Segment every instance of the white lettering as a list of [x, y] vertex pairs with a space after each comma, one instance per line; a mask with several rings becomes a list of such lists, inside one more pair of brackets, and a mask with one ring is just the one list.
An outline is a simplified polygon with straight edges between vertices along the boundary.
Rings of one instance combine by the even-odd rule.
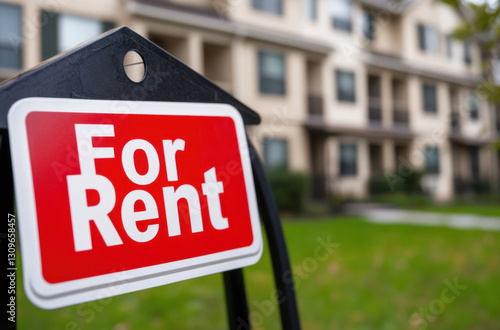
[[220, 194], [224, 192], [224, 190], [222, 182], [217, 181], [216, 172], [214, 167], [204, 173], [205, 183], [202, 184], [203, 193], [207, 198], [209, 213], [211, 222], [214, 228], [219, 230], [223, 229], [227, 229], [229, 227], [227, 218], [222, 217], [219, 193]]
[[[147, 185], [153, 182], [158, 176], [160, 167], [158, 154], [152, 144], [142, 139], [135, 139], [128, 142], [124, 147], [122, 153], [122, 161], [123, 167], [128, 178], [133, 182], [139, 185]], [[134, 153], [141, 148], [146, 154], [148, 165], [148, 172], [141, 176], [137, 171], [134, 160]]]
[[[158, 224], [149, 225], [144, 232], [139, 231], [137, 227], [137, 221], [156, 219], [159, 217], [158, 213], [158, 209], [154, 199], [148, 192], [141, 190], [134, 190], [127, 194], [123, 202], [121, 212], [123, 226], [126, 232], [134, 241], [141, 242], [146, 242], [151, 240], [157, 235], [159, 228]], [[134, 211], [135, 203], [140, 200], [145, 204], [145, 211]]]
[[110, 158], [114, 158], [114, 149], [110, 147], [94, 148], [92, 142], [92, 137], [114, 137], [114, 125], [108, 125], [80, 124], [75, 124], [75, 130], [77, 143], [77, 147], [81, 173], [83, 175], [89, 175], [96, 174], [95, 163], [95, 159]]
[[163, 189], [164, 201], [166, 212], [167, 225], [169, 236], [176, 236], [181, 235], [178, 205], [178, 201], [182, 198], [186, 199], [188, 206], [192, 232], [194, 233], [203, 231], [203, 225], [200, 211], [200, 203], [198, 194], [195, 188], [190, 185], [183, 185], [174, 191], [174, 187], [164, 187]]
[[[104, 241], [107, 246], [119, 245], [123, 243], [108, 215], [114, 207], [116, 200], [115, 190], [111, 182], [106, 177], [99, 175], [72, 175], [67, 177], [67, 181], [69, 196], [75, 251], [84, 251], [92, 249], [92, 244], [90, 228], [90, 221], [93, 220]], [[89, 206], [86, 194], [87, 190], [95, 190], [99, 195], [99, 202], [97, 205]]]
[[185, 141], [181, 139], [176, 139], [172, 144], [172, 140], [163, 140], [164, 155], [165, 159], [167, 175], [168, 181], [178, 181], [177, 167], [175, 155], [177, 151], [184, 151]]

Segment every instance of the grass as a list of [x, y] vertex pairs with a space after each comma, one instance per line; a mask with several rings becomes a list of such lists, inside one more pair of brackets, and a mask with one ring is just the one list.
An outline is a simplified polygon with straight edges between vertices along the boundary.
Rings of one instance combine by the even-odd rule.
[[[330, 219], [310, 220], [292, 220], [283, 222], [296, 281], [296, 290], [303, 329], [424, 329], [423, 325], [438, 329], [500, 329], [500, 297], [500, 233], [475, 230], [459, 230], [437, 227], [421, 227], [405, 225], [376, 225], [354, 218], [339, 218], [334, 221]], [[50, 311], [38, 309], [28, 302], [20, 286], [18, 293], [18, 329], [25, 329], [190, 329], [227, 329], [222, 276], [217, 274], [139, 292], [113, 297], [109, 299]], [[279, 329], [279, 315], [273, 294], [274, 289], [269, 255], [265, 252], [259, 263], [244, 270], [252, 319], [255, 328]], [[447, 281], [467, 287], [454, 294], [447, 291], [443, 299], [442, 293], [447, 287]], [[326, 243], [330, 239], [335, 245], [328, 251], [322, 248], [321, 240]]]

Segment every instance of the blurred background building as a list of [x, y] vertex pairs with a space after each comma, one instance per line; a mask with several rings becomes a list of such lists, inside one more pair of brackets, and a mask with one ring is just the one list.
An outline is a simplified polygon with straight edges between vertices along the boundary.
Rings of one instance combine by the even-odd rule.
[[417, 172], [425, 172], [423, 179], [424, 189], [437, 200], [446, 201], [458, 195], [499, 189], [500, 153], [490, 145], [500, 135], [500, 113], [483, 99], [474, 91], [481, 78], [481, 54], [476, 44], [453, 39], [451, 33], [464, 18], [449, 6], [430, 0], [403, 0], [396, 2], [381, 0], [94, 0], [79, 1], [61, 0], [0, 0], [0, 80], [7, 79], [116, 26], [126, 25], [158, 45], [241, 100], [261, 115], [263, 124], [248, 129], [249, 135], [261, 154], [268, 170], [280, 168], [307, 173], [311, 178], [313, 198], [321, 200], [333, 195], [360, 198], [369, 196], [372, 179], [379, 178], [390, 191]]

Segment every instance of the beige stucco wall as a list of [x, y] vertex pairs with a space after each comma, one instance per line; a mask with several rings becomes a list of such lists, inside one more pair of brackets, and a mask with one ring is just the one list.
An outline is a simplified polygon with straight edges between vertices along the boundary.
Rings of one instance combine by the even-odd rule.
[[[302, 53], [295, 50], [278, 48], [272, 45], [253, 41], [245, 41], [238, 52], [241, 61], [246, 63], [237, 70], [245, 79], [244, 83], [240, 83], [236, 96], [260, 114], [262, 119], [262, 124], [258, 127], [249, 130], [249, 135], [257, 150], [261, 151], [263, 138], [280, 138], [287, 137], [288, 141], [289, 168], [294, 171], [309, 172], [310, 168], [308, 139], [303, 124], [307, 116], [306, 97], [306, 58]], [[258, 71], [258, 49], [282, 51], [285, 57], [286, 71], [286, 95], [263, 94], [259, 92]]]
[[[475, 75], [479, 75], [479, 51], [475, 45], [472, 49], [472, 58], [473, 64], [469, 66], [464, 63], [463, 58], [463, 43], [457, 40], [453, 42], [453, 55], [452, 59], [447, 59], [445, 51], [445, 41], [444, 36], [451, 33], [460, 22], [461, 18], [454, 10], [447, 5], [430, 0], [423, 0], [412, 6], [410, 10], [405, 15], [401, 25], [403, 38], [402, 56], [413, 63], [423, 65], [428, 68], [433, 68], [437, 70], [450, 70], [456, 74]], [[418, 23], [431, 26], [437, 30], [438, 38], [439, 50], [437, 54], [426, 53], [419, 48], [417, 27]]]

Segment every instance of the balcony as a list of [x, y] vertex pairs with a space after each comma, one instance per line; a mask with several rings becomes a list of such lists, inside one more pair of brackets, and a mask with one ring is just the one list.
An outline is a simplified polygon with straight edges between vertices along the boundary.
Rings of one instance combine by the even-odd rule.
[[313, 94], [309, 94], [308, 97], [308, 113], [310, 117], [322, 117], [323, 115], [323, 99], [321, 96]]
[[498, 136], [500, 136], [500, 105], [497, 104], [495, 108], [496, 114], [496, 131]]
[[381, 126], [382, 124], [382, 114], [381, 103], [380, 98], [374, 97], [370, 97], [369, 100], [368, 114], [369, 124], [371, 126]]
[[454, 134], [458, 134], [460, 131], [460, 115], [457, 111], [453, 111], [453, 109], [450, 116], [450, 128], [452, 133]]
[[204, 75], [215, 83], [220, 87], [229, 93], [232, 93], [232, 74], [231, 53], [231, 49], [230, 45], [214, 44], [215, 43], [203, 42], [203, 65]]
[[312, 176], [312, 183], [311, 181], [312, 187], [312, 198], [317, 201], [325, 201], [327, 197], [326, 190], [326, 175], [323, 173], [314, 173]]
[[399, 128], [408, 128], [409, 126], [409, 114], [406, 108], [396, 105], [397, 104], [395, 101], [395, 105], [393, 111], [393, 126]]
[[459, 177], [454, 177], [454, 187], [455, 195], [474, 195], [489, 194], [491, 191], [490, 181], [485, 179], [471, 180], [473, 179], [463, 179]]

